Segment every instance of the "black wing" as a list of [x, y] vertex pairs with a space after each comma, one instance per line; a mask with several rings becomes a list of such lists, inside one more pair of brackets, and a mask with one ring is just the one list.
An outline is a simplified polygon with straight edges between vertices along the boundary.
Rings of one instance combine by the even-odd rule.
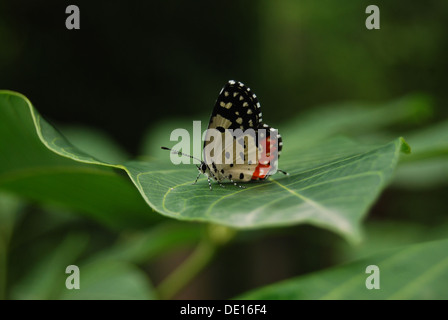
[[261, 126], [262, 126], [262, 114], [260, 110], [260, 104], [255, 94], [252, 93], [250, 89], [240, 82], [230, 80], [222, 89], [218, 97], [210, 119], [208, 128], [213, 129], [217, 129], [222, 132], [226, 129], [238, 129], [245, 130], [251, 128], [255, 130]]

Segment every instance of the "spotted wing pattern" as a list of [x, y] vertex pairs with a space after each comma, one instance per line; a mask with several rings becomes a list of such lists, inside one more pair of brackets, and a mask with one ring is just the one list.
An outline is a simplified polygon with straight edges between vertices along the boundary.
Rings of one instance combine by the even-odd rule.
[[[271, 151], [280, 153], [282, 146], [281, 136], [277, 134], [273, 144], [270, 140], [271, 133], [274, 129], [263, 123], [260, 104], [256, 95], [246, 86], [242, 83], [231, 80], [221, 90], [210, 118], [208, 129], [215, 129], [221, 132], [221, 139], [224, 143], [213, 151], [219, 153], [218, 161], [208, 153], [214, 141], [211, 131], [207, 132], [204, 144], [204, 161], [208, 166], [213, 178], [219, 181], [227, 179], [235, 181], [245, 181], [264, 179], [270, 175], [275, 164], [271, 163]], [[232, 129], [235, 133], [232, 140], [227, 138], [226, 129]], [[251, 128], [255, 134], [251, 135], [238, 134], [238, 130], [245, 132]], [[265, 133], [261, 132], [260, 129], [265, 129]]]

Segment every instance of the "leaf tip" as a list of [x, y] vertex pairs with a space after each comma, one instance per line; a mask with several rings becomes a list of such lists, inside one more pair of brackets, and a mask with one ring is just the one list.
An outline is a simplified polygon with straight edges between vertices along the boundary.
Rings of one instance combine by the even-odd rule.
[[364, 239], [364, 234], [360, 227], [358, 227], [350, 234], [343, 235], [346, 240], [350, 245], [354, 247], [359, 245]]
[[405, 154], [410, 154], [411, 152], [411, 148], [409, 144], [407, 143], [403, 137], [400, 137], [399, 140], [401, 144], [401, 148], [400, 151]]

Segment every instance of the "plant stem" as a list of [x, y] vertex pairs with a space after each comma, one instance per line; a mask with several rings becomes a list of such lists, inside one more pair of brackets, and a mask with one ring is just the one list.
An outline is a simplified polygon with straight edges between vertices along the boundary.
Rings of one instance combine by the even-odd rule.
[[193, 252], [183, 263], [162, 281], [157, 288], [157, 290], [161, 299], [170, 299], [174, 296], [196, 276], [211, 260], [217, 248], [224, 245], [230, 241], [236, 234], [235, 230], [225, 226], [209, 224], [206, 229], [202, 239]]
[[198, 245], [192, 254], [174, 271], [157, 287], [161, 299], [170, 299], [182, 289], [186, 285], [206, 266], [213, 256], [217, 246], [206, 236]]

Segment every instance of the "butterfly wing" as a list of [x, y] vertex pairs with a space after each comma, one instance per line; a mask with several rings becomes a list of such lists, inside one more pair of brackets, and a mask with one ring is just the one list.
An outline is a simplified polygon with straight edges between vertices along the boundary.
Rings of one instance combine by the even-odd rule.
[[239, 129], [244, 130], [251, 128], [256, 129], [262, 121], [262, 114], [260, 111], [260, 104], [255, 94], [252, 93], [249, 88], [242, 83], [231, 80], [223, 87], [216, 101], [210, 120], [208, 128], [217, 129], [221, 131], [223, 129]]
[[[219, 181], [226, 179], [237, 181], [245, 181], [264, 179], [271, 173], [273, 167], [267, 152], [271, 150], [281, 150], [281, 140], [277, 140], [277, 145], [273, 148], [269, 141], [271, 133], [271, 128], [262, 122], [262, 114], [260, 110], [260, 104], [255, 94], [243, 83], [230, 80], [222, 89], [218, 97], [210, 119], [208, 129], [216, 129], [215, 131], [207, 130], [204, 141], [204, 161], [208, 166], [214, 178]], [[221, 144], [216, 143], [214, 135], [218, 134], [218, 130], [221, 134]], [[233, 138], [229, 139], [227, 129], [232, 129], [234, 133]], [[266, 130], [258, 136], [260, 128]], [[249, 134], [238, 133], [238, 129], [242, 131]], [[209, 152], [212, 147], [216, 147], [213, 152]], [[219, 157], [213, 157], [217, 151]]]

